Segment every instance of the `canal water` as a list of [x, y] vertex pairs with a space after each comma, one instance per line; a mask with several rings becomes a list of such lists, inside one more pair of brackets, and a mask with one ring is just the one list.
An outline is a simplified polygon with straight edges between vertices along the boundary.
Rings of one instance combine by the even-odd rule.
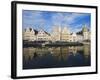
[[23, 69], [34, 69], [38, 68], [36, 69], [41, 68], [50, 68], [65, 67], [76, 67], [85, 66], [89, 66], [91, 65], [91, 61], [90, 57], [91, 59], [90, 45], [86, 45], [82, 46], [75, 46], [59, 47], [31, 47], [23, 48]]

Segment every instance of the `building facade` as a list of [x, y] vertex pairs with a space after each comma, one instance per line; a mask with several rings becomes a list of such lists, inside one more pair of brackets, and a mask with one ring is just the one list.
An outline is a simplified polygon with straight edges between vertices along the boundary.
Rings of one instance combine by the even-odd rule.
[[84, 41], [85, 40], [90, 40], [90, 32], [86, 26], [87, 25], [83, 25], [82, 33]]
[[51, 34], [51, 40], [54, 41], [60, 41], [61, 29], [61, 27], [59, 26], [54, 26]]
[[38, 31], [32, 28], [28, 28], [24, 29], [23, 34], [23, 40], [34, 41], [52, 41], [53, 42], [57, 41], [61, 41], [65, 42], [63, 41], [68, 42], [80, 42], [86, 40], [90, 40], [90, 35], [91, 33], [86, 26], [87, 25], [83, 25], [83, 27], [81, 31], [77, 33], [73, 32], [72, 34], [69, 29], [66, 27], [61, 28], [60, 26], [54, 26], [52, 32], [50, 33], [47, 32], [42, 29], [41, 29]]
[[36, 38], [37, 31], [31, 28], [27, 28], [23, 30], [23, 40], [29, 41], [33, 41], [37, 39]]
[[23, 30], [23, 40], [30, 41], [47, 41], [51, 40], [51, 38], [50, 34], [41, 29], [38, 31], [32, 28], [27, 28]]
[[62, 30], [61, 35], [61, 39], [62, 41], [66, 41], [69, 42], [70, 34], [69, 29], [66, 27], [65, 26]]
[[41, 29], [41, 30], [38, 31], [37, 37], [37, 41], [47, 41], [51, 40], [51, 38], [50, 34]]

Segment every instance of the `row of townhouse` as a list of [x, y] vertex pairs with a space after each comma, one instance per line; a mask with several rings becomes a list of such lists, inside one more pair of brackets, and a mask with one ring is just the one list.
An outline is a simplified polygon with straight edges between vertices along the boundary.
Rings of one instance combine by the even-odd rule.
[[75, 42], [86, 40], [90, 40], [90, 32], [85, 25], [84, 25], [81, 32], [75, 33], [71, 33], [67, 27], [65, 27], [62, 29], [61, 27], [57, 26], [54, 27], [52, 31], [52, 33], [49, 33], [45, 31], [42, 29], [41, 29], [38, 31], [32, 28], [29, 28], [29, 27], [23, 30], [23, 40], [34, 41], [53, 41], [51, 42], [60, 41]]
[[23, 40], [32, 41], [46, 41], [50, 40], [51, 36], [50, 38], [50, 34], [43, 30], [42, 29], [38, 31], [32, 28], [27, 28], [23, 30]]

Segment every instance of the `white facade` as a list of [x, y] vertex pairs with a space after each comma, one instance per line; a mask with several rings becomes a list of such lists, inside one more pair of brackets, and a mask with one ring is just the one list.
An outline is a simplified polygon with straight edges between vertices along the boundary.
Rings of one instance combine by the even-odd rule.
[[83, 36], [81, 35], [77, 35], [77, 39], [79, 42], [83, 41]]
[[86, 26], [87, 25], [84, 25], [82, 30], [83, 34], [83, 39], [86, 40], [90, 40], [90, 32]]
[[66, 27], [65, 26], [62, 30], [62, 34], [70, 34], [70, 32], [68, 28]]
[[84, 27], [83, 28], [80, 34], [76, 33], [78, 34], [74, 33], [70, 33], [70, 30], [66, 27], [62, 28], [59, 26], [54, 26], [53, 30], [52, 30], [51, 34], [48, 33], [42, 29], [41, 29], [38, 31], [31, 28], [28, 28], [23, 31], [23, 40], [34, 41], [53, 41], [51, 42], [59, 41], [74, 42], [80, 42], [84, 40], [90, 40], [90, 33], [86, 26]]
[[76, 33], [72, 33], [70, 36], [69, 40], [71, 41], [69, 42], [77, 42], [78, 40]]
[[85, 40], [89, 39], [88, 38], [88, 32], [83, 32], [84, 41]]
[[51, 38], [50, 34], [41, 29], [42, 30], [37, 31], [31, 28], [27, 28], [23, 30], [23, 40], [32, 41], [47, 41], [51, 40]]
[[69, 43], [70, 32], [68, 28], [66, 27], [65, 26], [62, 30], [61, 35], [61, 40], [64, 41], [68, 41]]
[[61, 29], [62, 28], [58, 26], [54, 26], [53, 30], [51, 34], [52, 41], [60, 41]]
[[23, 30], [23, 40], [32, 41], [36, 40], [35, 31], [31, 28], [27, 28]]
[[38, 32], [37, 36], [37, 40], [40, 41], [49, 41], [51, 37], [50, 34], [49, 34], [43, 30], [42, 29]]
[[66, 28], [68, 27], [64, 27], [63, 29], [59, 26], [54, 26], [53, 31], [51, 34], [52, 40], [53, 41], [69, 41], [69, 37], [70, 31]]

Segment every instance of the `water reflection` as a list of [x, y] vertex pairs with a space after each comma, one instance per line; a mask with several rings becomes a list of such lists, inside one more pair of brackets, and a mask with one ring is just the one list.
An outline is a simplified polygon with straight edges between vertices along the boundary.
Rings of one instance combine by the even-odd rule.
[[45, 68], [60, 67], [67, 67], [82, 66], [90, 66], [90, 45], [86, 45], [82, 46], [76, 46], [60, 47], [40, 47], [42, 48], [38, 47], [38, 48], [33, 47], [23, 48], [23, 69], [28, 69], [41, 68]]

